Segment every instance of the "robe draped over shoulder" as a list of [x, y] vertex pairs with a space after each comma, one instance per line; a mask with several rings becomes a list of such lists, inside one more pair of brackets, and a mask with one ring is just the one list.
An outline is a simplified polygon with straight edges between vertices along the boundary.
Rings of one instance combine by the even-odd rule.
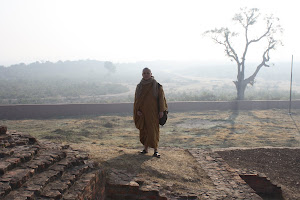
[[[153, 92], [153, 88], [155, 84], [150, 83], [143, 85], [141, 91], [139, 91], [139, 95], [137, 95], [137, 90], [136, 91], [135, 99], [134, 103], [133, 116], [136, 128], [140, 129], [140, 142], [144, 145], [148, 146], [148, 147], [157, 149], [159, 140], [159, 116], [157, 100], [157, 95], [155, 96]], [[162, 87], [159, 87], [158, 91], [160, 108], [160, 112], [167, 110], [167, 106], [163, 89]], [[137, 116], [137, 111], [142, 111], [142, 116]], [[137, 88], [138, 90], [139, 86], [138, 84]]]

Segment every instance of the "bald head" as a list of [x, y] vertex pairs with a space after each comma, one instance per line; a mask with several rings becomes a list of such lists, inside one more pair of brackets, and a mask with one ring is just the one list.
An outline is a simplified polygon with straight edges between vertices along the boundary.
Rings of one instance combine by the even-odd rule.
[[152, 76], [151, 70], [148, 68], [144, 68], [142, 72], [143, 79], [146, 80], [150, 79]]

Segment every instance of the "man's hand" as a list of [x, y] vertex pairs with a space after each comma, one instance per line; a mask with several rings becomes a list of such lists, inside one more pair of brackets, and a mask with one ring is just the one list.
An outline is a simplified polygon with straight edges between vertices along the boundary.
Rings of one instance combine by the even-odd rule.
[[137, 111], [137, 115], [140, 116], [142, 116], [143, 115], [141, 111]]
[[164, 114], [162, 113], [164, 112], [159, 112], [159, 118], [162, 118]]

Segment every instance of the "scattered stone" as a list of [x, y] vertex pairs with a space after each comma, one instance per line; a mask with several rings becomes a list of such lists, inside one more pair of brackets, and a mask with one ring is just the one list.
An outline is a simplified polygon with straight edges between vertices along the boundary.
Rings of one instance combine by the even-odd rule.
[[7, 130], [7, 127], [5, 126], [0, 126], [0, 135], [2, 135], [6, 134]]

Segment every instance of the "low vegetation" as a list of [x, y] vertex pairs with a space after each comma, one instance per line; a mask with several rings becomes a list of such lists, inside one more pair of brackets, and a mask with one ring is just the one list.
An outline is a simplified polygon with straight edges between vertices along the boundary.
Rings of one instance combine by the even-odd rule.
[[111, 83], [103, 83], [99, 81], [84, 81], [76, 80], [54, 79], [50, 79], [48, 80], [5, 80], [1, 81], [0, 94], [0, 104], [33, 104], [66, 103], [95, 103], [97, 102], [96, 98], [103, 95], [124, 93], [129, 91], [128, 87], [121, 84]]
[[[0, 66], [0, 104], [46, 104], [69, 103], [108, 103], [133, 102], [134, 96], [135, 88], [141, 77], [141, 70], [145, 65], [151, 68], [156, 79], [163, 85], [165, 92], [168, 101], [230, 101], [236, 99], [236, 88], [232, 81], [235, 67], [227, 64], [215, 65], [212, 63], [180, 63], [156, 62], [124, 63], [112, 64], [114, 63], [91, 60], [80, 60], [78, 61], [59, 61], [55, 63], [49, 62], [36, 62], [27, 65], [23, 63], [6, 67]], [[278, 66], [268, 68], [263, 70], [257, 78], [254, 86], [248, 86], [245, 95], [246, 100], [289, 100], [290, 78], [289, 69], [287, 63], [278, 63]], [[294, 77], [293, 89], [293, 99], [300, 99], [300, 85], [298, 80]], [[299, 77], [297, 72], [295, 72], [295, 77]]]
[[[161, 128], [160, 146], [169, 147], [193, 148], [220, 147], [249, 147], [272, 146], [276, 147], [280, 146], [293, 147], [300, 147], [300, 110], [294, 110], [292, 115], [288, 115], [288, 110], [276, 110], [231, 111], [215, 111], [199, 112], [177, 113], [170, 113], [167, 124]], [[32, 119], [22, 120], [1, 120], [0, 124], [7, 125], [10, 130], [16, 130], [31, 134], [39, 139], [47, 139], [55, 141], [75, 143], [86, 143], [98, 146], [114, 146], [124, 148], [137, 148], [141, 147], [139, 140], [139, 134], [134, 125], [131, 113], [120, 115], [86, 116], [68, 118], [56, 118], [45, 120], [36, 120]]]
[[[99, 81], [84, 81], [72, 80], [52, 79], [50, 80], [20, 80], [16, 81], [12, 80], [5, 80], [1, 81], [0, 94], [0, 104], [46, 104], [69, 103], [108, 103], [133, 102], [134, 96], [134, 86], [128, 86], [128, 84], [110, 83], [103, 83]], [[228, 85], [226, 87], [216, 86], [211, 89], [196, 88], [190, 85], [190, 83], [183, 84], [179, 84], [176, 86], [165, 84], [166, 89], [165, 93], [168, 101], [231, 101], [236, 99], [236, 93], [234, 89]], [[275, 89], [270, 90], [266, 89], [248, 89], [245, 98], [247, 100], [289, 100], [289, 91], [285, 90]], [[293, 99], [300, 99], [300, 93], [293, 92]], [[184, 88], [190, 88], [185, 91]], [[201, 86], [200, 81], [198, 86]]]

